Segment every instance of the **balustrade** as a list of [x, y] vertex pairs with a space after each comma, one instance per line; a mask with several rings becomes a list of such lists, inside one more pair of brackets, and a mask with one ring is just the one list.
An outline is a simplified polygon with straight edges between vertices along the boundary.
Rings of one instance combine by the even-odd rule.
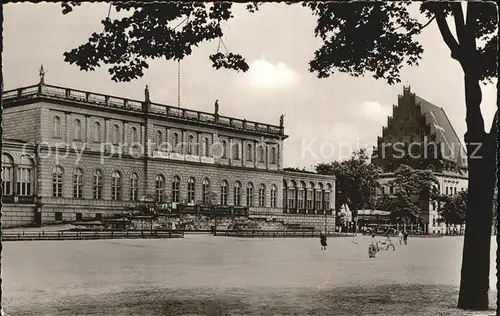
[[[123, 98], [84, 91], [48, 85], [35, 85], [12, 90], [4, 91], [1, 96], [4, 101], [20, 98], [43, 96], [66, 99], [82, 102], [90, 103], [94, 105], [126, 109], [136, 111], [142, 111], [143, 102], [135, 100], [131, 100]], [[191, 120], [217, 124], [239, 129], [247, 130], [279, 135], [282, 135], [283, 131], [281, 127], [221, 116], [217, 116], [214, 114], [182, 109], [154, 103], [150, 103], [150, 112], [160, 114]]]

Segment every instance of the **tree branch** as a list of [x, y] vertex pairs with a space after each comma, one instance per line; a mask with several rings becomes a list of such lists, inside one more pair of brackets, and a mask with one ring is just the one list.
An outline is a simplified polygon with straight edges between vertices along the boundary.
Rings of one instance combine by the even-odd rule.
[[449, 26], [446, 21], [446, 15], [441, 11], [433, 13], [435, 14], [435, 15], [438, 26], [443, 39], [449, 48], [451, 52], [451, 57], [454, 59], [458, 60], [459, 46], [459, 45], [453, 36], [450, 30]]
[[464, 17], [463, 11], [460, 2], [452, 2], [454, 3], [450, 3], [450, 5], [454, 19], [455, 27], [457, 35], [458, 41], [459, 43], [463, 45], [465, 43], [466, 39], [466, 33]]

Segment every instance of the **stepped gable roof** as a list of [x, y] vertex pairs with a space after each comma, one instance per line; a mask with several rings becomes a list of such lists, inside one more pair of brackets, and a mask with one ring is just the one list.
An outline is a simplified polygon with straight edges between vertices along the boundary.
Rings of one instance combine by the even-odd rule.
[[440, 147], [444, 157], [456, 162], [459, 167], [467, 167], [466, 152], [458, 136], [446, 114], [443, 108], [437, 106], [416, 95], [415, 96], [415, 104], [420, 105], [422, 114], [424, 115], [428, 124], [430, 124], [431, 132], [436, 134], [436, 141], [442, 144]]

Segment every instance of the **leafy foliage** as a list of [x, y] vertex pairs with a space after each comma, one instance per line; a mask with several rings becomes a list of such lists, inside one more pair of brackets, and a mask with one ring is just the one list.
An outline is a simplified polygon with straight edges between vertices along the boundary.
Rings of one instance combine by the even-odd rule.
[[377, 206], [381, 209], [391, 211], [391, 219], [395, 222], [419, 222], [419, 212], [427, 207], [430, 201], [435, 200], [438, 196], [438, 180], [430, 170], [422, 170], [414, 169], [406, 165], [401, 165], [395, 173], [395, 179], [388, 183], [394, 187], [394, 194], [391, 196], [385, 194], [377, 199]]
[[[461, 35], [458, 42], [448, 36], [449, 28], [445, 20], [448, 15], [459, 17], [464, 15], [459, 3], [423, 1], [420, 7], [421, 14], [429, 19], [425, 25], [410, 13], [411, 1], [386, 1], [356, 2], [341, 1], [337, 2], [303, 2], [303, 6], [309, 8], [318, 21], [314, 33], [323, 43], [315, 52], [308, 69], [320, 78], [326, 78], [338, 71], [357, 77], [372, 73], [374, 78], [386, 80], [390, 84], [401, 82], [400, 71], [404, 65], [415, 66], [425, 50], [416, 38], [431, 21], [438, 21], [443, 38], [452, 51], [452, 57], [463, 63], [469, 54], [458, 51], [466, 49], [468, 45], [460, 45], [465, 39]], [[169, 60], [179, 60], [191, 54], [194, 47], [205, 41], [220, 40], [224, 34], [220, 23], [232, 19], [232, 2], [167, 2], [163, 3], [117, 2], [112, 4], [117, 11], [131, 11], [130, 16], [113, 20], [103, 19], [104, 30], [100, 33], [94, 33], [86, 43], [64, 54], [66, 62], [79, 66], [81, 70], [94, 70], [104, 64], [111, 65], [109, 71], [114, 81], [128, 81], [141, 77], [148, 66], [147, 59], [162, 58]], [[457, 23], [457, 33], [462, 34], [468, 30], [480, 44], [473, 50], [475, 70], [483, 81], [496, 77], [497, 23], [495, 3], [469, 3], [467, 13], [473, 23]], [[209, 57], [215, 69], [225, 68], [245, 72], [250, 68], [243, 57], [227, 50], [223, 53], [218, 50]], [[63, 14], [69, 14], [80, 2], [65, 2], [61, 4]], [[251, 2], [246, 5], [247, 11], [251, 13], [258, 11], [263, 2]]]
[[379, 185], [377, 179], [380, 171], [377, 167], [370, 163], [369, 157], [366, 150], [362, 149], [354, 152], [349, 160], [341, 161], [337, 161], [325, 164], [317, 164], [316, 169], [317, 173], [321, 174], [334, 175], [336, 178], [336, 204], [338, 208], [347, 203], [355, 218], [356, 211], [365, 208], [374, 208], [376, 189]]
[[466, 190], [464, 191], [460, 191], [453, 195], [442, 195], [438, 196], [437, 201], [438, 209], [438, 213], [440, 217], [439, 221], [444, 223], [448, 225], [452, 224], [460, 225], [465, 223], [466, 217], [467, 203], [467, 199], [468, 191]]
[[[142, 77], [148, 66], [148, 59], [163, 58], [167, 60], [180, 60], [192, 53], [193, 47], [198, 46], [203, 42], [217, 39], [222, 40], [223, 32], [221, 26], [221, 22], [230, 20], [233, 16], [231, 9], [233, 3], [225, 2], [204, 3], [200, 2], [154, 2], [150, 3], [132, 2], [115, 2], [114, 6], [117, 11], [130, 11], [131, 15], [112, 20], [108, 17], [101, 21], [105, 29], [100, 33], [93, 33], [86, 43], [68, 52], [64, 53], [65, 61], [79, 66], [81, 70], [92, 71], [104, 64], [110, 65], [109, 71], [114, 81], [129, 81]], [[220, 51], [220, 42], [217, 51], [209, 57], [215, 69], [224, 68], [245, 72], [250, 68], [241, 54]], [[66, 14], [72, 11], [72, 3], [62, 3], [63, 13]], [[247, 10], [254, 12], [259, 9], [260, 3], [247, 4]]]

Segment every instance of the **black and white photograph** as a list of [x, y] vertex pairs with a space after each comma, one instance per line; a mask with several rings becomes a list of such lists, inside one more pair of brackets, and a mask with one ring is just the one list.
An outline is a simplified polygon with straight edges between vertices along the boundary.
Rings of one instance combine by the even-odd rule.
[[0, 316], [138, 315], [225, 315], [430, 315], [487, 316], [500, 315], [498, 304], [498, 174], [500, 170], [498, 131], [498, 4], [491, 1], [374, 1], [238, 2], [227, 1], [5, 2], [0, 6], [1, 36], [1, 244]]

